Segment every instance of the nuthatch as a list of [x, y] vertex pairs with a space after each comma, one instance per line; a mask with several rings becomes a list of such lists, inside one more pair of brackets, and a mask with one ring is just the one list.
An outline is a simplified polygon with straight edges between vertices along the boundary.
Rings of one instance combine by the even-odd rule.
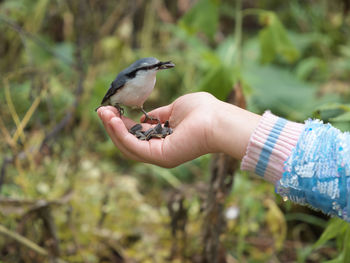
[[111, 105], [117, 108], [120, 114], [123, 114], [123, 109], [120, 105], [128, 106], [134, 108], [140, 108], [146, 117], [145, 121], [148, 119], [153, 120], [157, 120], [157, 119], [150, 117], [143, 108], [144, 103], [154, 88], [156, 81], [156, 74], [159, 70], [171, 68], [175, 66], [171, 61], [161, 62], [157, 59], [152, 57], [143, 58], [136, 61], [117, 75], [116, 79], [112, 82], [110, 87], [102, 100], [101, 106]]

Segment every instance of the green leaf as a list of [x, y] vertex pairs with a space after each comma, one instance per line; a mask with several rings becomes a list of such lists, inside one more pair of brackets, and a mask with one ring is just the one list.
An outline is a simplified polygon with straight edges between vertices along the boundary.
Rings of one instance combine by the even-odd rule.
[[337, 258], [327, 261], [324, 262], [327, 263], [337, 263], [350, 262], [350, 229], [349, 224], [343, 221], [346, 225], [347, 224], [346, 228], [344, 227], [345, 228], [344, 232], [346, 232], [344, 238], [342, 236], [341, 240], [340, 240], [343, 245], [343, 248], [341, 252], [338, 256]]
[[263, 12], [260, 16], [260, 22], [266, 27], [259, 32], [259, 39], [260, 43], [261, 55], [260, 59], [262, 63], [267, 63], [272, 61], [278, 55], [282, 56], [287, 62], [291, 63], [295, 61], [299, 56], [299, 52], [292, 43], [289, 38], [286, 30], [283, 25], [278, 18], [273, 12]]
[[324, 70], [326, 69], [326, 65], [325, 61], [317, 57], [310, 57], [301, 61], [298, 65], [296, 69], [296, 74], [298, 78], [306, 80], [311, 74], [313, 71], [319, 69]]
[[238, 56], [237, 55], [237, 46], [235, 43], [235, 39], [231, 36], [229, 37], [228, 37], [223, 41], [222, 41], [218, 47], [217, 46], [216, 52], [218, 56], [225, 65], [234, 65], [237, 60]]
[[230, 91], [232, 90], [234, 82], [234, 70], [231, 68], [220, 65], [221, 66], [214, 67], [206, 76], [200, 84], [199, 86], [199, 90], [208, 92], [212, 94], [221, 100], [225, 100]]
[[317, 248], [321, 246], [331, 239], [332, 239], [343, 233], [347, 230], [349, 226], [347, 222], [338, 218], [334, 218], [330, 220], [329, 224], [322, 234], [318, 241], [313, 245], [313, 248]]
[[350, 120], [350, 112], [346, 112], [334, 118], [331, 118], [330, 121], [339, 122], [349, 122]]
[[345, 57], [346, 57], [350, 58], [350, 47], [345, 45], [341, 46], [339, 48], [341, 54]]
[[92, 84], [93, 88], [92, 92], [92, 96], [90, 97], [90, 101], [88, 102], [87, 106], [85, 105], [90, 111], [91, 116], [96, 116], [94, 109], [99, 106], [103, 97], [107, 91], [110, 86], [111, 81], [115, 78], [115, 74], [111, 73], [107, 73], [103, 75], [96, 78]]
[[343, 263], [347, 261], [344, 261], [344, 254], [342, 253], [336, 258], [328, 261], [324, 261], [324, 263]]
[[333, 103], [329, 103], [322, 105], [317, 108], [316, 110], [321, 111], [333, 110], [337, 110], [350, 111], [350, 104]]
[[185, 29], [191, 34], [195, 34], [196, 33], [201, 32], [205, 33], [208, 37], [212, 39], [216, 32], [219, 20], [219, 1], [215, 0], [200, 0], [186, 13], [180, 21], [179, 24], [181, 26]]
[[53, 48], [54, 55], [55, 53], [59, 58], [63, 58], [66, 64], [67, 62], [68, 66], [73, 64], [74, 60], [74, 53], [75, 47], [72, 43], [66, 42], [61, 42], [63, 43], [56, 44]]
[[343, 250], [344, 256], [343, 262], [350, 262], [350, 229], [349, 225], [348, 225], [345, 238], [344, 241], [344, 246]]
[[273, 32], [269, 28], [265, 28], [267, 29], [264, 29], [259, 32], [260, 50], [261, 50], [260, 59], [262, 63], [267, 63], [273, 61], [276, 55], [276, 45], [275, 41], [272, 41], [273, 37]]
[[253, 92], [250, 105], [260, 112], [269, 109], [276, 114], [295, 120], [302, 121], [306, 119], [304, 118], [310, 117], [315, 107], [327, 103], [333, 102], [338, 100], [337, 95], [331, 95], [320, 98], [316, 97], [317, 89], [312, 85], [300, 80], [289, 70], [274, 66], [260, 66], [254, 63], [247, 62], [243, 71], [243, 78], [251, 88]]

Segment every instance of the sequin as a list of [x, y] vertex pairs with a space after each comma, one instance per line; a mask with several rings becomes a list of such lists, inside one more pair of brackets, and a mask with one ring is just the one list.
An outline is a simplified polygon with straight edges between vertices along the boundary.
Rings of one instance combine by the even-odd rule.
[[324, 124], [318, 120], [308, 120], [296, 146], [285, 163], [283, 176], [276, 185], [276, 192], [282, 195], [284, 201], [285, 198], [304, 205], [308, 205], [327, 214], [334, 215], [350, 222], [346, 212], [350, 210], [350, 206], [348, 199], [350, 188], [350, 137], [349, 133], [342, 133], [337, 129], [328, 124]]

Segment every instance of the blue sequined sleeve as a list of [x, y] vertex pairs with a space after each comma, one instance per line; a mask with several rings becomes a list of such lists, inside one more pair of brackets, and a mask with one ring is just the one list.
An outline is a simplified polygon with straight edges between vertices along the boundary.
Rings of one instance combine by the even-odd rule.
[[350, 197], [349, 193], [350, 183], [350, 133], [343, 133], [329, 124], [324, 124], [320, 121], [316, 120], [308, 120], [305, 124], [304, 128], [295, 148], [293, 149], [291, 154], [285, 162], [283, 175], [276, 185], [276, 191], [285, 198], [300, 204], [307, 205], [320, 210], [330, 215], [335, 215], [347, 221], [350, 221]]

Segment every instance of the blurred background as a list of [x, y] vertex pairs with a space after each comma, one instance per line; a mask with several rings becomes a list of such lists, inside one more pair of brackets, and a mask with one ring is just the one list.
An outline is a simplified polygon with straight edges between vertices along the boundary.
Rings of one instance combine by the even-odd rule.
[[[144, 106], [147, 111], [169, 103], [183, 94], [206, 90], [224, 101], [236, 86], [236, 103], [260, 114], [267, 109], [278, 115], [300, 122], [315, 117], [331, 123], [344, 131], [350, 130], [350, 4], [348, 0], [294, 0], [288, 1], [266, 0], [148, 0], [99, 1], [95, 0], [56, 1], [42, 0], [0, 0], [0, 219], [0, 262], [226, 262], [350, 262], [350, 229], [347, 223], [282, 199], [274, 193], [274, 186], [253, 175], [240, 171], [236, 162], [223, 155], [205, 156], [172, 169], [165, 169], [125, 159], [108, 137], [94, 111], [118, 72], [140, 57], [154, 56], [161, 60], [172, 60], [176, 65], [175, 69], [159, 72], [155, 89]], [[138, 120], [141, 114], [126, 109], [126, 114]], [[220, 170], [220, 160], [229, 165]]]

